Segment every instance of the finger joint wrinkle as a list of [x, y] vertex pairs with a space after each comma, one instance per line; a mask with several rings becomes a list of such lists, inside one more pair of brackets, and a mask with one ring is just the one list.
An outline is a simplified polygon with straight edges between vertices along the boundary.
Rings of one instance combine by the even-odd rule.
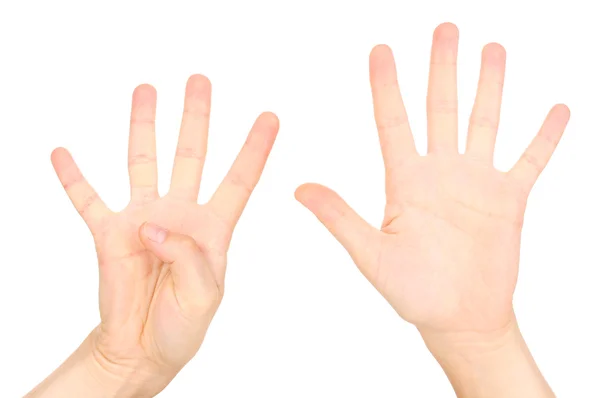
[[130, 156], [129, 155], [128, 163], [129, 167], [137, 165], [156, 163], [156, 156], [155, 156], [148, 154], [141, 153], [139, 154], [134, 154]]
[[456, 100], [444, 99], [440, 99], [428, 98], [427, 102], [428, 110], [434, 113], [453, 114], [458, 111], [458, 105]]
[[198, 160], [203, 161], [204, 157], [202, 154], [198, 153], [194, 148], [186, 147], [178, 147], [176, 152], [176, 156], [182, 158], [194, 159]]
[[99, 200], [99, 198], [98, 194], [94, 193], [85, 198], [85, 199], [77, 211], [83, 216], [95, 202]]

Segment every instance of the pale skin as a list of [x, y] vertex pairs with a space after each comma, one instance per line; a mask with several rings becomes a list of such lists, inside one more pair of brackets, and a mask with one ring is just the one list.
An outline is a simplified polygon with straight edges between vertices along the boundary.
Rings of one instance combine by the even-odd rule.
[[[469, 128], [466, 153], [458, 154], [456, 79], [457, 29], [451, 24], [442, 24], [434, 34], [428, 98], [428, 155], [417, 154], [399, 90], [393, 57], [388, 47], [378, 46], [372, 51], [370, 63], [374, 109], [386, 170], [386, 207], [383, 225], [379, 230], [367, 224], [333, 191], [313, 183], [298, 188], [297, 196], [345, 246], [361, 271], [404, 319], [416, 325], [436, 359], [441, 363], [459, 397], [554, 397], [553, 393], [536, 366], [519, 332], [511, 303], [517, 277], [521, 228], [528, 194], [559, 141], [570, 114], [565, 105], [554, 106], [525, 154], [508, 173], [493, 168], [493, 153], [498, 124], [505, 63], [505, 51], [499, 44], [489, 44], [483, 51], [480, 81]], [[128, 161], [132, 202], [118, 214], [108, 209], [83, 177], [66, 149], [56, 149], [51, 160], [65, 189], [94, 236], [99, 263], [101, 324], [93, 330], [83, 344], [60, 368], [27, 395], [31, 397], [151, 397], [161, 391], [197, 351], [222, 298], [227, 252], [233, 229], [261, 173], [278, 130], [278, 119], [271, 113], [260, 115], [235, 163], [210, 201], [202, 206], [196, 203], [205, 156], [210, 104], [210, 83], [203, 76], [194, 76], [188, 81], [183, 119], [169, 194], [158, 196], [154, 128], [156, 92], [145, 84], [134, 91]]]
[[375, 118], [385, 165], [386, 204], [383, 225], [378, 229], [368, 224], [333, 191], [319, 184], [307, 184], [297, 188], [296, 197], [320, 220], [348, 251], [360, 270], [387, 300], [400, 316], [417, 327], [430, 350], [442, 366], [459, 398], [518, 398], [555, 397], [539, 371], [520, 334], [513, 310], [512, 300], [518, 273], [521, 231], [527, 199], [533, 185], [550, 158], [569, 120], [569, 109], [564, 105], [556, 105], [550, 111], [534, 139], [511, 170], [504, 173], [494, 168], [493, 155], [499, 120], [506, 56], [503, 46], [491, 42], [483, 49], [480, 76], [475, 103], [471, 115], [465, 154], [458, 152], [457, 81], [456, 75], [458, 29], [447, 22], [434, 31], [427, 102], [427, 125], [428, 149], [425, 157], [417, 153], [400, 92], [392, 51], [383, 44], [374, 48], [370, 57], [370, 74]]
[[256, 120], [243, 147], [230, 170], [210, 200], [200, 206], [197, 201], [206, 151], [210, 108], [211, 84], [205, 76], [193, 75], [187, 82], [183, 115], [169, 192], [161, 197], [158, 192], [155, 134], [156, 91], [150, 85], [140, 85], [133, 94], [129, 142], [128, 165], [131, 189], [131, 201], [123, 211], [113, 212], [108, 208], [84, 178], [68, 152], [60, 147], [52, 153], [52, 164], [69, 197], [91, 231], [97, 252], [100, 278], [99, 295], [101, 322], [80, 347], [63, 365], [30, 393], [27, 397], [152, 397], [162, 390], [199, 349], [212, 318], [222, 299], [228, 248], [233, 230], [260, 176], [278, 131], [279, 121], [273, 113], [264, 113]]

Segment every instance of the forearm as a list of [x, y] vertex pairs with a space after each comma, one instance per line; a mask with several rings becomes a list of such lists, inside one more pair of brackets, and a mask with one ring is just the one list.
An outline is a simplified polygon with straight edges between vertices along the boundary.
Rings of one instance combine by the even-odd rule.
[[422, 332], [426, 344], [445, 372], [459, 398], [554, 398], [554, 394], [539, 370], [518, 328], [516, 320], [504, 329], [498, 331], [492, 335], [470, 334], [437, 335], [429, 332]]
[[24, 398], [54, 398], [75, 397], [98, 398], [125, 398], [134, 397], [139, 398], [152, 397], [165, 387], [168, 382], [161, 377], [154, 377], [138, 368], [126, 369], [113, 369], [114, 364], [105, 363], [94, 346], [95, 330], [86, 339], [66, 361], [48, 377], [28, 394]]

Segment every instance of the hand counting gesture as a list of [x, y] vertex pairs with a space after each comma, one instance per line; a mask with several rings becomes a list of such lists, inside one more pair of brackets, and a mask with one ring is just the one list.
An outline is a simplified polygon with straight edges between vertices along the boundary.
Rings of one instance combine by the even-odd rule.
[[439, 340], [446, 343], [502, 335], [515, 328], [512, 304], [518, 269], [521, 231], [527, 198], [531, 188], [552, 154], [569, 119], [569, 109], [563, 105], [555, 106], [548, 115], [536, 137], [510, 172], [500, 172], [493, 167], [493, 154], [499, 119], [505, 64], [505, 51], [499, 44], [491, 44], [484, 47], [478, 90], [469, 125], [467, 146], [464, 154], [458, 153], [457, 132], [457, 84], [456, 75], [458, 33], [455, 25], [443, 24], [434, 33], [427, 101], [428, 127], [428, 154], [422, 157], [417, 153], [398, 86], [394, 61], [389, 47], [377, 46], [370, 56], [370, 73], [375, 115], [386, 171], [386, 207], [382, 228], [377, 229], [367, 224], [334, 192], [320, 185], [308, 184], [298, 188], [297, 198], [314, 213], [348, 251], [361, 271], [404, 319], [417, 325], [431, 349]]
[[108, 209], [84, 178], [66, 150], [57, 148], [52, 155], [52, 162], [67, 193], [93, 234], [99, 261], [101, 323], [91, 336], [94, 359], [106, 370], [117, 378], [137, 379], [143, 394], [151, 395], [160, 391], [197, 351], [222, 297], [228, 246], [235, 226], [249, 197], [259, 178], [278, 131], [278, 121], [275, 115], [266, 112], [257, 119], [241, 152], [227, 175], [208, 203], [199, 206], [197, 199], [206, 151], [210, 106], [211, 84], [204, 76], [191, 76], [187, 84], [183, 116], [169, 193], [162, 197], [158, 195], [155, 138], [156, 91], [150, 86], [143, 85], [134, 90], [131, 119], [128, 164], [131, 187], [131, 202], [118, 214]]

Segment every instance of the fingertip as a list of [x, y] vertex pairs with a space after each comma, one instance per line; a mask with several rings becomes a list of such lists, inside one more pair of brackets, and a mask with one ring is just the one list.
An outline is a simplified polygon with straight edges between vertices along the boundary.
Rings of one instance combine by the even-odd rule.
[[296, 192], [297, 193], [302, 194], [309, 193], [309, 192], [319, 188], [320, 187], [324, 187], [320, 184], [316, 183], [304, 183], [297, 187]]
[[334, 191], [327, 187], [317, 183], [306, 183], [301, 185], [296, 189], [295, 194], [296, 199], [304, 205], [308, 207], [314, 204], [326, 202], [337, 198], [338, 196]]
[[379, 44], [374, 47], [371, 51], [369, 58], [369, 65], [372, 72], [384, 72], [388, 70], [395, 72], [395, 63], [392, 49], [388, 45], [384, 44]]
[[457, 38], [459, 34], [458, 27], [454, 24], [450, 22], [445, 22], [440, 24], [435, 28], [434, 33], [434, 38], [446, 39], [450, 39]]
[[491, 42], [486, 44], [483, 48], [483, 52], [497, 54], [502, 55], [506, 54], [506, 50], [502, 44], [495, 42]]
[[144, 83], [139, 85], [134, 89], [133, 94], [134, 97], [142, 97], [146, 98], [151, 97], [156, 97], [156, 92], [157, 94], [155, 87], [150, 84], [146, 83]]
[[151, 84], [141, 84], [134, 89], [132, 96], [132, 121], [141, 121], [148, 122], [154, 119], [155, 111], [156, 110], [157, 94], [156, 90]]
[[[184, 111], [184, 118], [189, 119], [191, 114], [202, 118], [203, 120], [208, 121], [210, 117], [211, 97], [211, 92], [212, 88], [210, 80], [206, 76], [199, 74], [193, 74], [188, 79], [185, 88]], [[206, 134], [206, 130], [204, 130], [202, 134]]]
[[505, 63], [506, 59], [506, 51], [504, 47], [500, 44], [495, 42], [492, 42], [485, 45], [482, 51], [482, 58], [487, 62], [493, 64], [498, 64], [500, 65]]
[[314, 183], [306, 183], [299, 186], [295, 191], [294, 195], [296, 200], [300, 203], [305, 207], [312, 211], [315, 207], [317, 195], [316, 194], [316, 189], [318, 189], [319, 185]]
[[167, 230], [153, 223], [149, 222], [145, 222], [141, 227], [141, 231], [145, 237], [145, 238], [154, 243], [158, 244], [162, 244], [166, 240], [168, 232]]
[[66, 153], [68, 154], [68, 152], [66, 148], [62, 147], [56, 147], [51, 153], [51, 159], [52, 163], [54, 163], [59, 159]]
[[370, 58], [372, 59], [376, 59], [382, 56], [388, 56], [392, 54], [392, 51], [390, 47], [386, 44], [378, 44], [373, 47], [370, 53]]
[[188, 90], [201, 91], [210, 91], [212, 88], [212, 84], [209, 78], [204, 75], [200, 74], [192, 74], [188, 79], [186, 85]]
[[566, 119], [567, 121], [570, 119], [571, 113], [570, 109], [567, 105], [563, 103], [558, 103], [560, 104], [556, 104], [553, 108], [553, 112], [557, 114], [562, 118]]
[[58, 170], [58, 169], [62, 169], [69, 164], [73, 163], [73, 159], [71, 155], [68, 150], [62, 147], [56, 147], [51, 153], [51, 162], [54, 168]]
[[257, 119], [257, 121], [259, 121], [267, 126], [269, 126], [273, 129], [277, 131], [279, 129], [280, 121], [278, 117], [275, 113], [268, 111], [261, 113]]
[[279, 131], [279, 119], [273, 112], [262, 112], [256, 119], [251, 129], [251, 131], [248, 137], [249, 140], [259, 140], [262, 144], [266, 144], [265, 149], [266, 147], [270, 151]]
[[306, 195], [307, 190], [310, 190], [310, 185], [312, 184], [306, 183], [297, 187], [294, 193], [295, 199], [302, 203], [303, 203], [303, 199], [307, 196]]

